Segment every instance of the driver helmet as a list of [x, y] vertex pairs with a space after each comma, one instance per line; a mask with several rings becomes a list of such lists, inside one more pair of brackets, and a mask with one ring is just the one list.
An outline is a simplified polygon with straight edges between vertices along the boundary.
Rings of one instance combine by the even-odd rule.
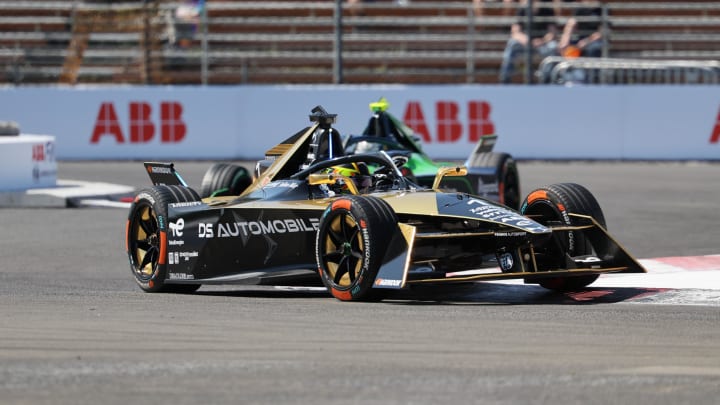
[[[372, 177], [366, 164], [362, 162], [355, 162], [343, 165], [333, 166], [330, 171], [332, 173], [349, 178], [355, 182], [356, 186], [360, 192], [366, 192], [368, 188], [372, 186]], [[347, 191], [347, 186], [343, 185], [342, 187], [342, 191]]]

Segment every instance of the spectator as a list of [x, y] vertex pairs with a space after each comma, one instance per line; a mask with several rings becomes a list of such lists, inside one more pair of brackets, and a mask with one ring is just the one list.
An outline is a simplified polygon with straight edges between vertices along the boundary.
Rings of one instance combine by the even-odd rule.
[[512, 14], [513, 7], [512, 9], [511, 5], [517, 0], [473, 0], [473, 5], [476, 16], [483, 16], [485, 13], [485, 3], [498, 3], [503, 2], [502, 13], [500, 14], [508, 16]]
[[[351, 16], [359, 16], [363, 14], [362, 9], [362, 3], [372, 3], [376, 0], [347, 0], [348, 8], [349, 12]], [[392, 2], [400, 6], [406, 6], [410, 4], [410, 0], [395, 0]]]
[[347, 0], [348, 8], [349, 8], [349, 12], [351, 16], [356, 16], [361, 15], [362, 7], [363, 0]]
[[[518, 1], [516, 0], [473, 0], [473, 3], [476, 16], [480, 16], [484, 15], [484, 5], [487, 3], [503, 3], [502, 12], [501, 14], [507, 16], [512, 15], [514, 8], [512, 5]], [[568, 1], [576, 1], [574, 0], [552, 0], [554, 4], [555, 13], [559, 16], [561, 12], [562, 8], [562, 3]], [[356, 0], [350, 0], [353, 1], [358, 1]]]
[[204, 0], [188, 0], [176, 8], [174, 14], [174, 35], [173, 42], [182, 47], [189, 47], [195, 37], [200, 21], [202, 10], [204, 6]]
[[570, 2], [574, 2], [577, 0], [553, 0], [555, 13], [557, 17], [559, 17], [564, 14], [563, 13], [563, 7], [562, 3]]
[[[573, 9], [571, 17], [567, 22], [562, 33], [558, 46], [560, 51], [564, 55], [569, 56], [598, 57], [602, 56], [602, 50], [604, 45], [603, 26], [602, 22], [603, 14], [602, 7], [588, 5]], [[581, 0], [582, 3], [596, 3], [593, 1], [585, 0]]]
[[517, 13], [518, 20], [511, 27], [511, 34], [506, 46], [500, 71], [500, 82], [504, 84], [510, 83], [515, 69], [515, 60], [518, 56], [526, 53], [530, 45], [541, 57], [545, 57], [558, 54], [558, 28], [554, 20], [555, 15], [554, 8], [548, 4], [551, 0], [533, 1], [533, 26], [528, 30], [526, 26], [527, 22], [526, 7], [521, 6], [527, 4], [527, 0], [521, 0]]

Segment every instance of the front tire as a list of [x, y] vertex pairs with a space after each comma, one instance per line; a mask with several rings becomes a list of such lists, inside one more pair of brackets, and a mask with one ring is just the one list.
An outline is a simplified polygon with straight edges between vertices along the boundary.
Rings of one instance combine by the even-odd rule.
[[[604, 215], [595, 197], [584, 187], [578, 184], [570, 183], [562, 183], [539, 188], [531, 192], [523, 201], [520, 212], [545, 225], [552, 223], [568, 225], [572, 225], [571, 219], [568, 215], [569, 212], [593, 217], [602, 227], [607, 228]], [[566, 252], [570, 256], [593, 255], [597, 251], [581, 231], [569, 231], [561, 234], [560, 239], [560, 249], [549, 253], [548, 256], [564, 257]], [[556, 291], [572, 291], [582, 289], [597, 280], [598, 274], [576, 276], [544, 278], [539, 280], [539, 284], [545, 288]]]
[[170, 292], [189, 293], [197, 290], [201, 286], [197, 284], [165, 284], [167, 273], [167, 249], [168, 203], [201, 201], [195, 190], [186, 187], [161, 185], [141, 190], [137, 195], [131, 206], [126, 227], [126, 247], [131, 269], [135, 280], [141, 289], [146, 292]]
[[369, 196], [348, 196], [337, 199], [329, 205], [322, 216], [317, 234], [316, 245], [317, 262], [321, 278], [328, 291], [336, 298], [342, 301], [372, 300], [374, 296], [371, 290], [385, 253], [386, 249], [397, 223], [397, 218], [388, 204], [378, 198]]

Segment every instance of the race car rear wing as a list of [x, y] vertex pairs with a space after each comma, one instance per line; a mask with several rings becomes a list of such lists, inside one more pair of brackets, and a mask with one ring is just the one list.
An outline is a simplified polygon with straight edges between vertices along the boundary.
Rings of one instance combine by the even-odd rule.
[[483, 153], [487, 153], [492, 151], [497, 140], [497, 135], [483, 135], [477, 143], [474, 149], [470, 155], [471, 156]]
[[187, 187], [188, 185], [182, 178], [179, 173], [175, 171], [173, 163], [153, 162], [145, 162], [144, 165], [153, 185], [177, 185]]

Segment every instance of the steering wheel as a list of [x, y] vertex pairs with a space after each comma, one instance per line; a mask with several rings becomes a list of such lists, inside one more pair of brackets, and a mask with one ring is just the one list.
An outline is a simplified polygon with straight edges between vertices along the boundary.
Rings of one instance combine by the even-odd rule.
[[[395, 169], [387, 165], [377, 165], [374, 170], [372, 174], [373, 182], [373, 187], [377, 190], [389, 189], [393, 187], [402, 177], [397, 175]], [[406, 163], [408, 161], [406, 159], [402, 164]], [[393, 158], [393, 163], [395, 163], [395, 158]]]
[[398, 169], [402, 168], [409, 160], [409, 156], [405, 154], [398, 154], [394, 156], [392, 156], [392, 158], [393, 162]]

